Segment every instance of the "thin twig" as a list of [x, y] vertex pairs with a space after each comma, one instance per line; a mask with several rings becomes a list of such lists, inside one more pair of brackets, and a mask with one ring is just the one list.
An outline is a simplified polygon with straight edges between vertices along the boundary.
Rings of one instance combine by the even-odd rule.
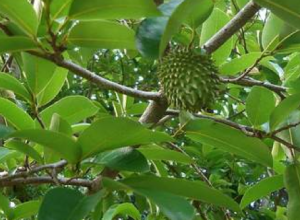
[[297, 123], [292, 123], [283, 127], [280, 128], [270, 133], [270, 137], [271, 136], [275, 135], [285, 130], [287, 130], [291, 128], [296, 127], [299, 125], [300, 125], [300, 122], [295, 122]]

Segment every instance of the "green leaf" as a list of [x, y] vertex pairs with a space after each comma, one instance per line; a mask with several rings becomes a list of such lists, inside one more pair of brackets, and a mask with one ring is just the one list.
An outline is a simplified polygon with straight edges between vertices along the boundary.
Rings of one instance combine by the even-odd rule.
[[27, 53], [23, 53], [22, 55], [24, 64], [24, 70], [26, 74], [27, 81], [30, 88], [35, 95], [39, 94], [49, 83], [54, 74], [56, 67], [57, 66], [53, 63], [44, 59], [31, 55]]
[[155, 147], [148, 147], [146, 148], [139, 148], [138, 151], [139, 151], [149, 160], [161, 160], [172, 161], [185, 164], [189, 164], [193, 163], [193, 161], [189, 156], [185, 155], [182, 153], [171, 150], [164, 149]]
[[284, 85], [288, 85], [292, 82], [298, 79], [300, 75], [300, 62], [299, 64], [300, 57], [300, 53], [296, 52], [298, 53], [294, 53], [288, 58], [290, 58], [288, 64], [285, 66], [284, 71]]
[[288, 220], [298, 220], [299, 218], [300, 202], [299, 197], [300, 199], [300, 165], [298, 164], [292, 164], [286, 168], [284, 179], [285, 186], [288, 193], [289, 199], [287, 208], [287, 212]]
[[210, 120], [206, 119], [198, 119], [190, 122], [187, 126], [187, 136], [193, 140], [205, 144], [222, 149], [223, 150], [262, 164], [266, 166], [272, 167], [272, 158], [271, 153], [266, 145], [260, 140], [256, 138], [246, 136], [244, 133], [229, 126], [214, 122]]
[[183, 198], [184, 197], [174, 195], [163, 191], [142, 189], [143, 188], [136, 188], [132, 189], [128, 186], [122, 183], [106, 178], [104, 178], [103, 181], [103, 185], [108, 188], [112, 190], [134, 190], [136, 193], [146, 197], [152, 201], [156, 204], [157, 204], [160, 209], [169, 219], [174, 220], [180, 220], [184, 219], [187, 220], [191, 220], [194, 218], [195, 212], [193, 208], [189, 202]]
[[284, 187], [283, 179], [283, 175], [279, 175], [277, 176], [269, 177], [262, 180], [253, 186], [248, 189], [247, 190], [244, 195], [240, 204], [240, 207], [243, 209], [252, 202], [253, 202], [261, 198], [271, 194], [271, 193], [280, 189]]
[[[8, 198], [6, 197], [1, 193], [0, 194], [0, 210], [2, 210], [5, 214], [5, 215], [9, 217], [12, 216], [12, 211], [10, 207], [10, 202]], [[1, 152], [0, 154], [1, 156]]]
[[72, 138], [65, 135], [61, 133], [45, 130], [37, 129], [35, 130], [31, 129], [33, 130], [28, 130], [18, 131], [10, 135], [10, 137], [14, 137], [26, 139], [39, 144], [45, 147], [49, 148], [58, 153], [65, 159], [72, 163], [74, 163], [79, 162], [79, 161], [81, 157], [81, 151], [80, 147]]
[[294, 0], [288, 0], [284, 1], [280, 0], [254, 0], [255, 2], [259, 4], [263, 7], [265, 7], [269, 9], [280, 18], [290, 24], [299, 29], [300, 27], [300, 13], [299, 2]]
[[50, 3], [50, 12], [52, 21], [54, 21], [60, 18], [66, 17], [67, 16], [71, 5], [73, 1], [74, 0], [63, 0], [65, 1], [57, 0], [51, 0]]
[[13, 216], [12, 220], [17, 220], [29, 218], [32, 216], [35, 216], [38, 212], [40, 205], [41, 202], [39, 201], [30, 201], [23, 203], [19, 205], [13, 209]]
[[185, 22], [186, 23], [192, 28], [195, 29], [198, 27], [209, 17], [213, 10], [214, 6], [213, 1], [211, 0], [201, 0], [197, 3], [202, 7], [196, 7], [189, 13], [188, 17]]
[[73, 0], [70, 10], [69, 15], [71, 19], [82, 20], [107, 19], [135, 19], [144, 17], [159, 16], [160, 14], [152, 0], [111, 0], [107, 1], [99, 0], [89, 0], [85, 1], [79, 0]]
[[91, 211], [92, 211], [103, 196], [103, 190], [91, 196], [85, 196], [81, 194], [78, 190], [67, 188], [54, 188], [49, 191], [45, 196], [40, 208], [38, 215], [38, 220], [82, 220]]
[[3, 139], [5, 139], [7, 136], [15, 131], [14, 129], [5, 125], [1, 124], [0, 125], [0, 140]]
[[234, 75], [243, 71], [255, 64], [257, 60], [261, 57], [262, 53], [260, 52], [252, 52], [254, 53], [249, 53], [241, 56], [230, 61], [221, 65], [219, 68], [220, 73], [226, 75]]
[[[159, 55], [162, 56], [168, 44], [168, 43], [174, 33], [178, 32], [178, 31], [183, 22], [187, 20], [193, 20], [193, 15], [199, 11], [204, 9], [205, 7], [208, 11], [203, 11], [203, 16], [205, 17], [200, 20], [204, 21], [210, 14], [212, 7], [212, 1], [194, 0], [186, 0], [176, 7], [176, 8], [172, 14], [169, 19], [166, 27], [161, 38], [159, 50]], [[207, 7], [207, 4], [211, 5], [209, 6], [211, 7]]]
[[100, 165], [104, 165], [115, 170], [137, 172], [148, 172], [150, 169], [147, 160], [144, 155], [135, 149], [130, 147], [127, 147], [123, 148], [107, 152], [105, 152], [97, 156], [92, 162]]
[[[200, 39], [200, 44], [203, 45], [216, 33], [231, 20], [229, 18], [224, 12], [219, 9], [215, 8], [210, 16], [203, 24]], [[229, 56], [232, 50], [233, 38], [230, 38], [227, 42], [212, 54], [213, 58], [216, 62], [217, 66], [218, 65], [224, 62]]]
[[[272, 12], [268, 17], [265, 25], [263, 29], [262, 36], [262, 44], [264, 49], [268, 48], [271, 42], [275, 40], [276, 42], [276, 46], [278, 45], [279, 41], [280, 32], [279, 31], [280, 29], [281, 31], [284, 26], [284, 22], [275, 15]], [[277, 37], [277, 41], [276, 39]]]
[[24, 37], [18, 36], [16, 37], [0, 37], [0, 43], [1, 41], [0, 48], [0, 54], [2, 54], [8, 52], [15, 52], [33, 50], [38, 49], [38, 48], [34, 41], [27, 37]]
[[24, 110], [20, 108], [15, 104], [13, 102], [3, 98], [0, 98], [0, 115], [4, 117], [16, 128], [20, 130], [34, 128], [35, 126], [35, 124], [33, 120]]
[[[182, 179], [166, 178], [159, 177], [153, 176], [138, 176], [136, 177], [132, 177], [119, 181], [119, 183], [123, 184], [131, 189], [139, 191], [142, 190], [146, 190], [152, 193], [158, 192], [162, 192], [181, 197], [189, 198], [194, 200], [198, 200], [203, 202], [213, 204], [213, 205], [226, 207], [238, 212], [241, 211], [237, 203], [229, 197], [223, 194], [219, 191], [208, 186], [204, 183], [199, 181], [191, 181]], [[103, 182], [104, 186], [105, 186], [105, 181]]]
[[145, 144], [155, 142], [172, 141], [173, 139], [165, 133], [157, 132], [152, 131], [147, 129], [142, 125], [132, 120], [125, 118], [105, 117], [95, 122], [80, 135], [78, 141], [82, 147], [83, 153], [84, 158], [91, 156], [97, 153], [118, 148], [140, 144]]
[[71, 127], [69, 123], [59, 115], [56, 113], [54, 113], [52, 117], [49, 129], [52, 131], [55, 131], [66, 134], [68, 136], [72, 137], [73, 132]]
[[162, 191], [150, 191], [143, 189], [138, 189], [137, 192], [145, 196], [157, 204], [160, 209], [164, 214], [166, 216], [171, 220], [193, 220], [195, 216], [195, 211], [191, 204], [188, 201], [181, 197]]
[[165, 49], [168, 42], [173, 34], [177, 33], [182, 23], [187, 23], [193, 27], [199, 26], [210, 14], [212, 10], [212, 0], [190, 0], [186, 1], [178, 0], [174, 0], [163, 4], [159, 8], [164, 16], [156, 18], [149, 18], [144, 20], [140, 25], [137, 31], [136, 40], [137, 47], [143, 56], [154, 59], [159, 57]]
[[141, 215], [140, 213], [134, 205], [130, 203], [123, 203], [121, 204], [117, 204], [110, 207], [105, 213], [102, 219], [103, 220], [112, 220], [116, 218], [117, 217], [124, 216], [129, 216], [135, 220], [141, 220]]
[[72, 28], [69, 36], [67, 40], [69, 45], [69, 46], [90, 47], [94, 48], [115, 49], [135, 49], [135, 32], [131, 29], [125, 26], [115, 22], [107, 21], [101, 20], [103, 21], [93, 21], [83, 22], [85, 21], [80, 22]]
[[18, 80], [14, 77], [6, 73], [0, 73], [0, 86], [2, 89], [14, 91], [13, 92], [16, 94], [22, 97], [26, 100], [29, 101], [31, 100], [31, 96], [27, 89], [21, 84], [19, 80]]
[[64, 84], [66, 80], [68, 74], [68, 70], [67, 70], [63, 68], [57, 67], [55, 72], [53, 76], [42, 92], [40, 92], [37, 98], [38, 104], [39, 106], [43, 106], [47, 104], [55, 98], [60, 91]]
[[1, 147], [0, 150], [0, 163], [4, 163], [9, 159], [13, 158], [17, 158], [19, 156], [18, 152], [14, 151]]
[[268, 121], [271, 114], [275, 107], [276, 103], [274, 93], [264, 87], [256, 86], [251, 89], [251, 91], [248, 96], [246, 102], [246, 112], [251, 123], [256, 126], [260, 125]]
[[15, 140], [11, 140], [5, 143], [5, 147], [18, 151], [36, 160], [37, 162], [42, 163], [43, 163], [43, 160], [39, 153], [31, 146], [20, 141]]
[[27, 34], [35, 36], [35, 35], [37, 31], [38, 24], [38, 20], [35, 12], [31, 4], [26, 0], [10, 1], [12, 0], [1, 0], [0, 3], [0, 13], [11, 20], [12, 21]]
[[[137, 31], [136, 38], [136, 46], [139, 51], [143, 56], [148, 58], [155, 59], [159, 57], [159, 47], [161, 38], [166, 27], [168, 22], [168, 17], [157, 17], [159, 18], [154, 18], [146, 19], [142, 21]], [[171, 3], [175, 1], [170, 2]]]
[[298, 93], [288, 97], [281, 102], [276, 107], [272, 112], [270, 116], [270, 128], [272, 131], [276, 129], [289, 115], [299, 107], [300, 103], [300, 93]]
[[56, 113], [62, 117], [64, 119], [71, 125], [96, 114], [98, 110], [98, 107], [93, 104], [90, 100], [83, 96], [69, 96], [61, 99], [41, 112], [40, 116], [47, 127], [50, 125], [51, 119], [54, 113]]

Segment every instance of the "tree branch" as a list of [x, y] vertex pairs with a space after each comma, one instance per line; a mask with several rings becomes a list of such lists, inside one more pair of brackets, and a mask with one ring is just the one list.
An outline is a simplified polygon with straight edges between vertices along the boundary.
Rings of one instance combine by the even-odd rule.
[[28, 185], [32, 184], [36, 185], [47, 184], [57, 184], [57, 182], [62, 185], [66, 185], [79, 186], [84, 187], [91, 188], [93, 184], [93, 180], [80, 179], [64, 178], [57, 178], [57, 180], [56, 180], [51, 177], [47, 176], [42, 176], [40, 177], [31, 177], [25, 178], [23, 177], [5, 181], [0, 181], [0, 187], [5, 187], [19, 185]]
[[220, 30], [207, 42], [205, 44], [203, 47], [209, 54], [214, 52], [215, 51], [221, 46], [234, 34], [241, 28], [259, 11], [260, 8], [261, 7], [252, 1], [250, 1], [233, 19]]
[[221, 82], [226, 83], [230, 83], [239, 85], [252, 87], [253, 86], [262, 86], [271, 90], [281, 95], [282, 92], [286, 92], [287, 89], [285, 87], [272, 84], [271, 84], [267, 82], [257, 80], [250, 78], [243, 78], [237, 81], [232, 81], [232, 79], [230, 78], [220, 78]]
[[53, 62], [57, 65], [64, 68], [81, 77], [99, 86], [100, 88], [112, 90], [130, 96], [143, 99], [152, 100], [160, 100], [161, 96], [162, 95], [158, 92], [148, 92], [135, 89], [113, 82], [102, 77], [70, 61], [64, 60], [63, 58], [59, 58], [54, 55], [50, 55], [39, 53], [40, 52], [31, 51], [30, 54], [46, 59]]
[[25, 178], [29, 176], [44, 170], [49, 170], [47, 169], [56, 170], [62, 168], [67, 165], [67, 161], [63, 160], [60, 161], [56, 163], [50, 164], [48, 164], [36, 167], [28, 171], [20, 172], [17, 173], [9, 176], [0, 177], [0, 183], [3, 182], [18, 178]]

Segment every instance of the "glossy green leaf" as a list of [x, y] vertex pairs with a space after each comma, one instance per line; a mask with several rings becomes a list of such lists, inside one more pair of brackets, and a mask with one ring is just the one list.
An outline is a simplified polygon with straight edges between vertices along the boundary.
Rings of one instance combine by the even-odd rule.
[[64, 134], [68, 136], [72, 137], [72, 129], [69, 123], [58, 114], [56, 113], [54, 113], [52, 117], [49, 129], [52, 131], [56, 131]]
[[40, 205], [41, 202], [39, 201], [30, 201], [20, 204], [13, 209], [13, 216], [12, 220], [19, 220], [29, 218], [36, 215], [38, 212]]
[[12, 158], [17, 158], [19, 155], [19, 153], [15, 151], [11, 150], [10, 150], [6, 148], [1, 147], [0, 150], [0, 163], [4, 163], [8, 160]]
[[50, 10], [51, 18], [53, 21], [67, 16], [69, 12], [70, 7], [73, 1], [74, 0], [63, 0], [65, 1], [57, 0], [51, 0], [50, 6]]
[[131, 29], [121, 24], [115, 22], [100, 20], [102, 21], [89, 21], [85, 22], [85, 21], [80, 22], [72, 28], [69, 36], [67, 40], [69, 45], [69, 46], [90, 47], [94, 48], [115, 49], [135, 49], [135, 32]]
[[8, 37], [4, 36], [6, 37], [0, 37], [0, 43], [1, 41], [0, 48], [0, 54], [8, 52], [16, 52], [32, 50], [38, 49], [38, 48], [34, 41], [27, 37], [20, 36], [12, 37]]
[[195, 29], [198, 27], [208, 18], [212, 11], [214, 7], [213, 1], [211, 0], [201, 0], [197, 3], [202, 6], [200, 7], [196, 7], [189, 13], [188, 17], [185, 22], [186, 23], [191, 27]]
[[1, 124], [0, 125], [0, 140], [3, 139], [5, 139], [7, 136], [15, 131], [14, 129], [8, 126]]
[[26, 155], [27, 155], [35, 160], [40, 163], [43, 163], [43, 160], [39, 153], [31, 146], [20, 141], [15, 140], [11, 140], [5, 143], [5, 147], [18, 151]]
[[[280, 40], [279, 39], [280, 34], [279, 30], [283, 30], [282, 29], [284, 26], [284, 22], [275, 15], [272, 12], [268, 17], [265, 25], [263, 29], [262, 36], [262, 44], [264, 49], [265, 49], [269, 46], [271, 42], [275, 40], [276, 42], [276, 44], [277, 46]], [[276, 37], [278, 37], [277, 39], [276, 41]]]
[[2, 89], [14, 91], [13, 92], [16, 94], [20, 96], [26, 100], [29, 101], [31, 100], [31, 96], [27, 89], [21, 84], [19, 80], [18, 80], [14, 77], [6, 73], [0, 73], [0, 86]]
[[297, 28], [300, 28], [300, 13], [299, 2], [294, 0], [284, 0], [286, 1], [278, 0], [254, 0], [255, 2], [259, 4], [263, 7], [265, 7], [269, 9], [280, 18]]
[[151, 191], [144, 189], [137, 189], [137, 192], [145, 196], [151, 200], [156, 204], [157, 204], [160, 209], [164, 214], [166, 216], [171, 220], [193, 220], [195, 216], [195, 211], [191, 204], [185, 199], [179, 196], [161, 191], [155, 191], [151, 190]]
[[[201, 19], [201, 21], [204, 21], [210, 14], [212, 7], [212, 2], [209, 0], [210, 1], [196, 0], [186, 0], [176, 7], [176, 8], [172, 14], [169, 19], [166, 27], [161, 38], [159, 50], [159, 55], [162, 56], [166, 47], [173, 34], [177, 33], [183, 22], [189, 19], [189, 20], [193, 20], [192, 16], [196, 13], [197, 13], [205, 8], [208, 10], [206, 11], [202, 11], [204, 18]], [[206, 6], [209, 4], [209, 7]]]
[[[215, 8], [210, 16], [203, 24], [201, 33], [200, 38], [200, 44], [203, 45], [216, 33], [231, 20], [229, 18], [222, 10]], [[218, 65], [222, 63], [229, 57], [230, 53], [231, 53], [233, 41], [231, 37], [230, 39], [226, 41], [227, 42], [212, 54], [213, 58], [216, 62], [217, 66]]]
[[262, 53], [258, 52], [252, 52], [254, 53], [249, 53], [241, 56], [232, 60], [227, 63], [222, 64], [219, 68], [220, 73], [226, 75], [234, 75], [243, 71], [255, 64], [257, 60], [261, 57]]
[[92, 211], [103, 196], [103, 192], [101, 191], [91, 196], [85, 196], [81, 194], [78, 190], [67, 188], [54, 188], [49, 191], [45, 196], [40, 208], [38, 215], [38, 220], [82, 220], [91, 211]]
[[20, 108], [15, 104], [13, 102], [3, 98], [0, 98], [0, 115], [4, 117], [16, 128], [20, 130], [26, 129], [30, 129], [35, 127], [34, 121], [33, 120], [24, 110]]
[[142, 125], [134, 121], [127, 118], [123, 118], [105, 117], [95, 122], [80, 135], [78, 141], [81, 144], [83, 152], [83, 157], [87, 157], [97, 153], [118, 148], [140, 144], [145, 144], [155, 142], [172, 141], [173, 139], [165, 133], [157, 132], [152, 131], [147, 129]]
[[1, 193], [0, 194], [0, 210], [2, 210], [5, 214], [5, 215], [9, 217], [12, 216], [12, 211], [10, 207], [10, 202], [8, 198], [6, 197]]
[[285, 186], [288, 193], [289, 199], [287, 208], [287, 212], [288, 220], [298, 220], [299, 218], [300, 202], [299, 198], [300, 196], [300, 165], [298, 164], [292, 164], [286, 168], [284, 179]]
[[139, 176], [135, 177], [132, 177], [119, 181], [123, 184], [131, 189], [139, 191], [140, 190], [145, 190], [155, 193], [156, 191], [161, 192], [167, 193], [169, 194], [201, 201], [206, 203], [210, 203], [217, 206], [223, 206], [231, 209], [235, 211], [240, 211], [238, 204], [233, 200], [229, 197], [223, 194], [219, 191], [208, 186], [204, 183], [199, 181], [192, 181], [181, 179], [168, 178], [164, 178], [152, 176]]
[[68, 70], [58, 67], [55, 72], [53, 76], [42, 92], [37, 96], [38, 105], [41, 106], [43, 106], [47, 104], [55, 98], [60, 91], [64, 84], [66, 80], [68, 74]]
[[263, 87], [257, 86], [256, 86], [251, 89], [251, 91], [248, 96], [246, 102], [246, 111], [249, 119], [252, 124], [256, 126], [264, 123], [268, 121], [271, 114], [275, 107], [276, 101], [273, 92]]
[[148, 172], [150, 169], [147, 160], [144, 155], [135, 149], [130, 147], [127, 147], [123, 148], [107, 152], [105, 152], [97, 156], [93, 161], [93, 163], [99, 164], [111, 168], [115, 170], [125, 171], [138, 172]]
[[300, 93], [298, 93], [288, 97], [281, 102], [276, 107], [273, 111], [270, 117], [270, 128], [271, 130], [275, 130], [288, 116], [300, 106]]
[[182, 24], [186, 23], [193, 27], [198, 27], [210, 14], [213, 6], [211, 0], [190, 0], [186, 1], [178, 0], [172, 0], [174, 1], [167, 2], [163, 4], [159, 7], [164, 16], [156, 18], [149, 18], [144, 20], [140, 25], [137, 31], [136, 40], [138, 50], [143, 54], [141, 55], [154, 59], [160, 56], [164, 51], [170, 38], [177, 32]]
[[[69, 137], [72, 137], [72, 129], [69, 123], [56, 113], [54, 113], [51, 119], [51, 124], [50, 122], [49, 130], [60, 133], [62, 133]], [[45, 148], [47, 149], [44, 149], [44, 157], [45, 163], [54, 163], [59, 160], [60, 160], [60, 155], [54, 150], [49, 148]]]
[[82, 96], [69, 96], [61, 99], [41, 112], [40, 116], [47, 127], [48, 125], [49, 127], [53, 114], [55, 113], [59, 115], [69, 123], [72, 125], [73, 124], [83, 120], [96, 114], [98, 110], [98, 107], [93, 104], [90, 100]]
[[159, 17], [157, 18], [152, 18], [146, 19], [142, 21], [137, 31], [136, 38], [136, 46], [140, 53], [145, 57], [149, 58], [154, 59], [158, 58], [159, 54], [159, 47], [161, 38], [165, 29], [167, 25], [168, 19], [168, 17]]
[[104, 19], [135, 19], [145, 17], [159, 16], [160, 14], [152, 0], [112, 0], [108, 1], [98, 0], [89, 0], [85, 1], [79, 0], [73, 0], [70, 10], [69, 15], [71, 19], [85, 20]]
[[38, 20], [35, 12], [32, 6], [29, 1], [25, 0], [19, 0], [15, 1], [7, 0], [1, 0], [0, 3], [0, 13], [11, 20], [12, 21], [20, 28], [25, 32], [30, 35], [35, 35], [37, 30], [38, 22]]
[[102, 219], [103, 220], [112, 220], [116, 218], [116, 217], [125, 216], [129, 216], [135, 220], [141, 220], [141, 215], [137, 209], [133, 204], [129, 203], [121, 203], [123, 204], [118, 204], [114, 205], [107, 210], [104, 215]]
[[146, 197], [156, 204], [160, 209], [169, 219], [174, 220], [180, 220], [184, 219], [187, 220], [191, 220], [194, 218], [195, 212], [192, 206], [187, 200], [180, 196], [175, 195], [167, 192], [156, 190], [155, 191], [151, 189], [150, 190], [142, 188], [132, 188], [122, 183], [106, 178], [103, 178], [103, 185], [109, 189], [114, 190], [132, 190], [138, 194]]
[[300, 57], [300, 53], [296, 52], [298, 53], [294, 53], [290, 56], [289, 57], [289, 61], [287, 65], [285, 66], [284, 71], [284, 85], [288, 85], [292, 82], [298, 79], [300, 75], [300, 62], [299, 64]]
[[24, 64], [24, 69], [29, 87], [35, 95], [39, 94], [49, 83], [54, 74], [56, 67], [57, 66], [53, 63], [44, 59], [31, 55], [27, 53], [23, 53], [22, 55]]
[[253, 202], [261, 198], [269, 195], [273, 192], [279, 190], [284, 187], [283, 177], [282, 175], [278, 175], [278, 176], [269, 177], [262, 180], [253, 186], [248, 189], [247, 190], [244, 195], [240, 204], [240, 207], [243, 209], [252, 202]]
[[28, 130], [18, 131], [10, 135], [10, 137], [14, 137], [26, 139], [39, 144], [45, 147], [49, 148], [58, 153], [65, 159], [72, 163], [75, 163], [79, 161], [81, 157], [81, 151], [80, 147], [72, 138], [65, 135], [61, 133], [45, 130], [37, 129], [35, 130], [31, 129], [33, 130]]
[[185, 164], [189, 164], [193, 163], [193, 160], [189, 156], [182, 154], [184, 153], [177, 152], [173, 150], [169, 150], [160, 148], [153, 147], [149, 147], [145, 148], [139, 148], [138, 150], [149, 160], [161, 160], [172, 161]]
[[187, 126], [187, 136], [193, 140], [205, 144], [222, 149], [223, 150], [262, 164], [266, 166], [272, 167], [272, 158], [271, 153], [266, 145], [260, 140], [256, 138], [246, 136], [243, 132], [226, 125], [214, 122], [210, 120], [206, 119], [198, 119], [190, 122]]

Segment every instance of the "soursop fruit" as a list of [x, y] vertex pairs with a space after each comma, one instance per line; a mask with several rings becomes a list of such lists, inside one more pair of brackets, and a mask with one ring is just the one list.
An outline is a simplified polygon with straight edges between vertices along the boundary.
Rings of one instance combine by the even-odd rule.
[[181, 48], [170, 51], [167, 55], [163, 57], [158, 66], [158, 76], [164, 93], [170, 105], [180, 109], [192, 112], [197, 112], [210, 106], [215, 100], [218, 97], [220, 81], [217, 75], [218, 71], [209, 55], [203, 55], [190, 49]]

